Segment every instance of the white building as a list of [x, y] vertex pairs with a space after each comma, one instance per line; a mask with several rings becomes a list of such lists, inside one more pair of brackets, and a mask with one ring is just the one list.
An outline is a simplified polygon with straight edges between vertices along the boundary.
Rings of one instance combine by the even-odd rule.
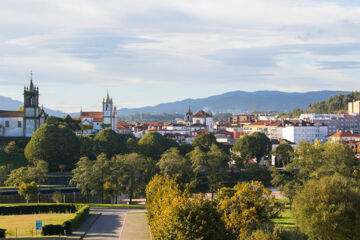
[[81, 110], [80, 113], [80, 119], [82, 124], [91, 126], [91, 129], [86, 132], [89, 133], [96, 133], [100, 131], [104, 128], [110, 128], [114, 131], [116, 131], [117, 124], [117, 120], [116, 116], [117, 116], [116, 106], [113, 105], [113, 100], [109, 97], [109, 93], [107, 93], [107, 96], [103, 99], [102, 106], [102, 112], [85, 112]]
[[43, 109], [39, 109], [39, 91], [38, 87], [34, 86], [31, 74], [31, 78], [29, 86], [24, 88], [24, 106], [23, 111], [0, 111], [0, 136], [11, 137], [31, 137], [36, 130], [45, 122], [46, 115]]
[[316, 139], [318, 140], [325, 141], [326, 141], [326, 137], [328, 134], [328, 126], [317, 124], [312, 123], [300, 120], [301, 121], [295, 121], [286, 123], [284, 127], [283, 125], [282, 132], [282, 138], [294, 143], [297, 144], [302, 141], [308, 141], [313, 144]]
[[196, 124], [201, 124], [206, 126], [206, 129], [210, 131], [211, 132], [213, 132], [213, 116], [210, 114], [202, 110], [200, 110], [192, 116], [192, 121], [193, 125]]

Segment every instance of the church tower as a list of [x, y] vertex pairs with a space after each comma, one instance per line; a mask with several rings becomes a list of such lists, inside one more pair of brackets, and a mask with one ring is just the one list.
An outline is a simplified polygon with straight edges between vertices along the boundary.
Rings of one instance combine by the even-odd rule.
[[32, 78], [32, 74], [31, 72], [30, 79], [30, 83], [28, 87], [24, 87], [24, 127], [23, 125], [24, 132], [24, 136], [29, 137], [31, 137], [40, 125], [39, 108], [39, 92], [38, 87], [36, 87], [33, 83]]
[[190, 105], [187, 113], [186, 113], [185, 117], [184, 121], [185, 119], [186, 126], [190, 126], [192, 124], [193, 120], [192, 117], [193, 119], [193, 114], [190, 108]]
[[107, 91], [107, 95], [106, 98], [103, 99], [103, 123], [105, 123], [109, 124], [111, 129], [115, 131], [116, 130], [115, 128], [116, 126], [114, 112], [113, 102], [112, 98], [109, 97], [109, 93]]

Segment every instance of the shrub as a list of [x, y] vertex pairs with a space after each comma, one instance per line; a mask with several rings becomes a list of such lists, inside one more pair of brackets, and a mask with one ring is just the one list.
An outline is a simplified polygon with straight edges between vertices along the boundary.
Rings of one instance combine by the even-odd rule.
[[88, 218], [89, 214], [90, 207], [87, 205], [83, 205], [70, 219], [66, 220], [63, 224], [63, 227], [66, 232], [67, 236], [68, 235], [72, 234], [72, 231], [76, 229], [78, 227]]
[[13, 205], [9, 204], [9, 205], [0, 206], [0, 215], [10, 215], [31, 214], [35, 214], [52, 212], [57, 213], [69, 213], [76, 212], [77, 208], [77, 205], [71, 204], [39, 204], [17, 205]]
[[52, 200], [56, 203], [61, 203], [62, 201], [62, 193], [60, 191], [56, 191], [54, 192], [53, 192], [52, 196]]
[[0, 238], [5, 238], [6, 233], [6, 229], [1, 229], [0, 227]]
[[55, 225], [51, 224], [47, 224], [49, 225], [44, 225], [42, 229], [42, 233], [40, 234], [45, 235], [55, 235], [64, 234], [64, 229], [62, 225], [58, 224]]

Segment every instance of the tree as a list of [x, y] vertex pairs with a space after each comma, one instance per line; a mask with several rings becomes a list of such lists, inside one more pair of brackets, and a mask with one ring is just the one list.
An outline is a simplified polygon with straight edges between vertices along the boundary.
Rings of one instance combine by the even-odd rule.
[[191, 163], [188, 158], [183, 157], [179, 152], [180, 151], [176, 148], [171, 148], [169, 149], [163, 153], [161, 158], [157, 164], [160, 170], [160, 173], [165, 176], [166, 175], [172, 177], [177, 177], [179, 182], [184, 183], [189, 183], [191, 179], [192, 175], [192, 168]]
[[194, 173], [196, 178], [197, 184], [202, 182], [205, 175], [206, 184], [208, 188], [213, 195], [221, 185], [223, 180], [223, 176], [224, 176], [229, 159], [229, 156], [222, 151], [217, 145], [213, 144], [210, 148], [210, 152], [203, 152], [200, 147], [196, 147], [190, 154], [189, 152], [189, 157], [192, 163]]
[[232, 150], [240, 155], [242, 159], [248, 160], [252, 158], [256, 158], [258, 163], [260, 162], [261, 158], [269, 154], [270, 154], [271, 148], [271, 142], [268, 137], [264, 134], [259, 132], [256, 132], [252, 134], [241, 138], [235, 143], [232, 149]]
[[132, 153], [139, 152], [137, 140], [134, 138], [131, 137], [127, 139], [127, 144], [126, 142], [127, 148], [129, 153]]
[[7, 154], [13, 157], [14, 155], [20, 151], [19, 147], [17, 146], [15, 141], [10, 141], [6, 147], [4, 148], [6, 149], [4, 149]]
[[58, 166], [61, 164], [65, 165], [67, 169], [72, 169], [73, 166], [78, 157], [79, 153], [79, 141], [75, 134], [72, 131], [72, 130], [66, 127], [53, 125], [43, 124], [36, 131], [33, 135], [30, 141], [27, 145], [25, 149], [25, 157], [31, 162], [41, 159], [49, 163], [49, 171], [57, 171], [59, 170]]
[[293, 203], [293, 213], [296, 219], [297, 225], [301, 231], [305, 233], [312, 239], [329, 239], [333, 240], [352, 239], [360, 239], [360, 188], [358, 182], [352, 179], [336, 174], [337, 175], [323, 177], [319, 180], [315, 179], [310, 180], [305, 184], [303, 189], [298, 192], [295, 197]]
[[138, 143], [140, 154], [141, 152], [144, 156], [149, 157], [157, 161], [158, 161], [163, 153], [168, 149], [172, 147], [177, 147], [178, 145], [175, 141], [168, 139], [167, 139], [159, 133], [157, 132], [149, 132], [140, 139]]
[[93, 167], [93, 162], [87, 157], [82, 157], [76, 164], [76, 168], [72, 170], [73, 176], [71, 180], [70, 181], [70, 185], [75, 185], [80, 191], [83, 194], [87, 197], [89, 196], [91, 191], [93, 187], [93, 180], [92, 178], [93, 174], [93, 170], [92, 165]]
[[216, 208], [215, 202], [206, 200], [199, 196], [190, 199], [187, 193], [182, 192], [175, 180], [168, 177], [163, 177], [156, 174], [146, 187], [147, 207], [148, 211], [147, 215], [149, 224], [151, 228], [154, 239], [206, 239], [210, 240], [217, 239], [225, 239], [225, 229], [224, 224], [221, 219], [221, 215]]
[[287, 165], [290, 160], [290, 159], [293, 155], [294, 150], [291, 145], [285, 142], [284, 143], [280, 143], [276, 149], [275, 153], [279, 156], [282, 163], [281, 165], [284, 167]]
[[313, 144], [313, 145], [308, 142], [301, 142], [295, 152], [293, 157], [283, 172], [279, 172], [275, 169], [272, 169], [272, 178], [273, 176], [272, 184], [279, 187], [282, 192], [291, 199], [292, 199], [298, 189], [306, 182], [311, 179], [319, 179], [325, 176], [330, 176], [337, 173], [346, 177], [353, 177], [354, 169], [358, 168], [359, 162], [357, 161], [353, 152], [347, 144], [336, 142], [330, 142], [322, 144], [318, 141]]
[[126, 146], [126, 142], [125, 138], [113, 131], [112, 129], [107, 128], [105, 129], [104, 129], [95, 136], [94, 141], [94, 151], [96, 155], [98, 155], [102, 153], [106, 154], [108, 158], [110, 158], [117, 154], [123, 154], [127, 152]]
[[55, 203], [61, 203], [63, 199], [61, 191], [54, 191], [51, 198]]
[[36, 161], [34, 166], [22, 167], [12, 170], [10, 174], [8, 179], [5, 181], [5, 185], [10, 186], [20, 186], [20, 184], [24, 182], [27, 183], [36, 182], [34, 183], [40, 184], [44, 182], [46, 178], [46, 175], [48, 171], [48, 166], [47, 162], [39, 160], [37, 161]]
[[192, 145], [195, 149], [195, 147], [201, 147], [199, 148], [203, 151], [209, 151], [211, 146], [215, 144], [216, 145], [218, 144], [215, 137], [212, 133], [208, 132], [204, 133], [203, 133], [198, 136], [193, 140]]
[[139, 193], [144, 193], [146, 185], [154, 174], [155, 162], [151, 158], [147, 158], [137, 153], [132, 153], [124, 155], [116, 155], [115, 158], [116, 170], [114, 170], [115, 176], [118, 176], [117, 183], [122, 192], [129, 194], [129, 204], [131, 204], [134, 196]]
[[194, 147], [190, 144], [185, 142], [182, 142], [179, 146], [179, 152], [182, 156], [186, 156], [186, 154], [190, 153], [193, 149], [194, 151]]
[[274, 197], [270, 196], [270, 192], [259, 182], [253, 182], [249, 183], [240, 183], [235, 186], [231, 192], [228, 188], [220, 189], [217, 200], [218, 202], [218, 210], [222, 213], [222, 217], [225, 222], [226, 227], [233, 237], [228, 239], [238, 239], [242, 236], [245, 235], [263, 225], [270, 223], [271, 219], [279, 214], [281, 207], [277, 202], [276, 204]]
[[6, 167], [4, 166], [0, 166], [0, 185], [3, 185], [5, 180], [7, 179], [7, 175], [8, 171]]
[[27, 204], [28, 204], [31, 197], [36, 195], [37, 193], [38, 195], [39, 190], [35, 182], [28, 183], [22, 182], [18, 190], [19, 195], [24, 196], [25, 199]]
[[80, 148], [79, 153], [80, 157], [87, 157], [90, 159], [94, 159], [96, 158], [94, 150], [94, 141], [89, 137], [85, 136], [80, 138]]
[[116, 190], [118, 190], [116, 185], [111, 183], [108, 181], [104, 183], [103, 188], [104, 196], [110, 198], [110, 202], [113, 203], [112, 198], [113, 200], [113, 197], [117, 195], [118, 191]]

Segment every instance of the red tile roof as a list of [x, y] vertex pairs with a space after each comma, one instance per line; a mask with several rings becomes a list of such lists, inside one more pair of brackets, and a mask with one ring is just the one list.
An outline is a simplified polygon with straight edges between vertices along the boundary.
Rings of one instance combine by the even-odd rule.
[[81, 112], [80, 118], [103, 118], [103, 112]]
[[339, 131], [335, 133], [329, 136], [332, 137], [360, 137], [360, 134], [355, 133], [346, 131], [342, 132], [344, 131]]
[[103, 118], [95, 118], [94, 117], [93, 122], [103, 122]]
[[6, 111], [0, 110], [0, 117], [24, 117], [24, 112], [22, 111]]
[[212, 115], [202, 110], [199, 111], [193, 115], [193, 119], [194, 117], [197, 118], [203, 118], [212, 117]]

